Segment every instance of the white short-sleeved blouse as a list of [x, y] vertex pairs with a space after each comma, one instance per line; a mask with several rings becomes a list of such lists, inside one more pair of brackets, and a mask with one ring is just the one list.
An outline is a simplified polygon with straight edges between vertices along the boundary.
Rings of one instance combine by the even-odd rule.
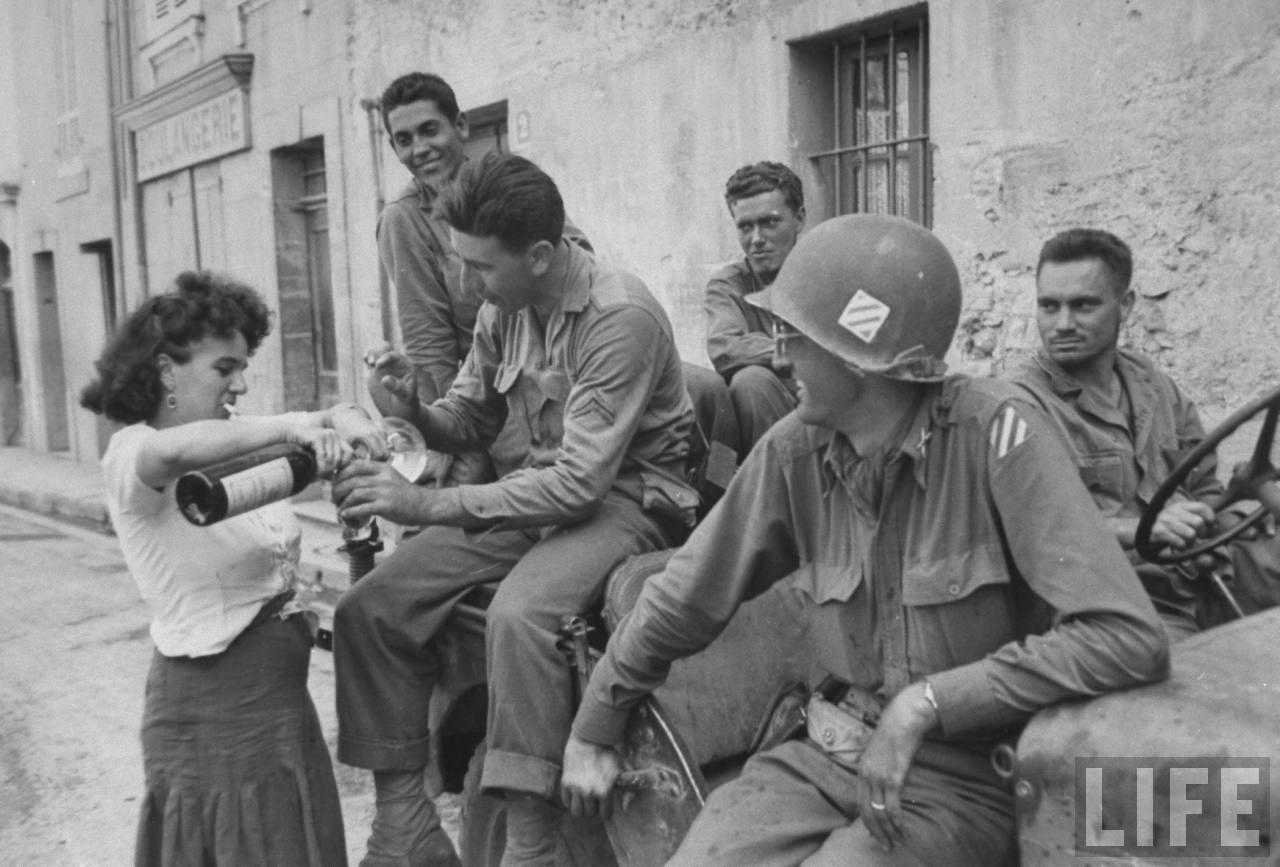
[[203, 528], [189, 523], [177, 508], [174, 481], [159, 491], [144, 484], [137, 476], [136, 463], [141, 446], [157, 431], [143, 422], [124, 428], [113, 435], [103, 459], [108, 510], [127, 563], [152, 616], [150, 633], [158, 650], [166, 656], [205, 656], [221, 652], [248, 626], [266, 600], [295, 586], [300, 552], [300, 528], [288, 502], [284, 500]]

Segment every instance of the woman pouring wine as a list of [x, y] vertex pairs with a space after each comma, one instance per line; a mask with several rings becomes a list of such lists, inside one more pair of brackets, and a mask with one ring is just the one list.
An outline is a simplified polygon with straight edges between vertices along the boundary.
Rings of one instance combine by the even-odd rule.
[[137, 865], [346, 865], [342, 818], [333, 769], [306, 684], [312, 639], [309, 620], [293, 597], [298, 573], [300, 529], [287, 502], [272, 503], [201, 528], [185, 519], [175, 503], [175, 483], [181, 474], [276, 444], [304, 445], [313, 455], [318, 476], [329, 476], [360, 446], [375, 458], [387, 455], [384, 434], [361, 408], [346, 405], [319, 412], [252, 418], [233, 416], [236, 400], [246, 392], [245, 367], [271, 327], [269, 311], [255, 290], [218, 274], [184, 272], [171, 292], [147, 299], [110, 340], [96, 366], [98, 377], [82, 391], [82, 405], [126, 426], [114, 433], [103, 459], [109, 513], [129, 567], [152, 616], [150, 631], [156, 648], [147, 682], [142, 737], [146, 784], [135, 853]]

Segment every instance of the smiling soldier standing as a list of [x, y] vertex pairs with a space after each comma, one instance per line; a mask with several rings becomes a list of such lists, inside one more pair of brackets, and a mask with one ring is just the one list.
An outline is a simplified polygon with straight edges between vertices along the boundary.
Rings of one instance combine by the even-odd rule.
[[708, 283], [704, 300], [707, 351], [715, 369], [726, 381], [737, 418], [743, 457], [767, 429], [796, 406], [795, 385], [789, 377], [782, 377], [771, 368], [772, 343], [770, 314], [749, 303], [748, 297], [771, 285], [795, 244], [804, 225], [805, 213], [801, 181], [787, 166], [774, 162], [760, 162], [739, 168], [726, 182], [725, 199], [735, 223], [744, 258], [720, 269]]
[[[471, 135], [467, 117], [459, 108], [454, 90], [442, 77], [431, 73], [412, 72], [395, 79], [382, 93], [379, 108], [396, 157], [413, 176], [412, 181], [386, 204], [378, 219], [377, 239], [380, 262], [394, 287], [405, 354], [415, 367], [419, 398], [427, 403], [448, 392], [471, 346], [477, 312], [482, 302], [474, 275], [463, 275], [462, 261], [450, 240], [449, 228], [436, 210], [437, 195], [453, 180], [466, 160], [465, 145]], [[489, 450], [497, 477], [519, 466], [528, 452], [529, 442], [517, 424], [505, 429]], [[454, 480], [474, 482], [487, 480], [483, 459], [455, 463]], [[376, 374], [370, 385], [370, 394], [384, 415], [398, 414], [397, 404], [378, 387]], [[591, 245], [571, 221], [565, 221], [565, 237], [589, 251]], [[387, 345], [369, 350], [372, 358], [386, 358]], [[471, 475], [458, 475], [464, 465]]]
[[439, 191], [455, 177], [464, 160], [464, 145], [470, 133], [466, 117], [459, 109], [453, 89], [439, 76], [415, 71], [394, 80], [381, 95], [381, 113], [396, 157], [413, 176], [412, 182], [386, 204], [378, 220], [377, 237], [380, 261], [396, 291], [402, 335], [408, 355], [416, 366], [420, 395], [430, 398], [447, 391], [469, 346], [480, 298], [472, 291], [463, 290], [460, 260], [449, 241], [448, 228], [435, 212], [434, 204]]

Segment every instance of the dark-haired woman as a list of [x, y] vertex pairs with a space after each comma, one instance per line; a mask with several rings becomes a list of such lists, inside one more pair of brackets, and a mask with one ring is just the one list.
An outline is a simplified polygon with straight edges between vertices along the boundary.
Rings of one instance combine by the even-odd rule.
[[303, 608], [293, 599], [299, 556], [299, 528], [288, 504], [272, 504], [204, 528], [190, 525], [176, 508], [175, 483], [181, 473], [275, 443], [299, 443], [313, 449], [322, 475], [336, 470], [359, 441], [376, 454], [386, 453], [379, 429], [356, 407], [248, 419], [233, 416], [233, 406], [246, 389], [244, 373], [250, 357], [270, 330], [270, 314], [256, 291], [215, 274], [180, 274], [174, 291], [146, 300], [110, 341], [96, 365], [99, 377], [81, 393], [84, 406], [126, 425], [113, 435], [103, 460], [109, 511], [130, 569], [152, 614], [151, 633], [156, 649], [147, 682], [142, 737], [146, 782], [135, 856], [137, 865], [346, 865], [344, 833], [332, 765], [306, 685], [312, 634]]

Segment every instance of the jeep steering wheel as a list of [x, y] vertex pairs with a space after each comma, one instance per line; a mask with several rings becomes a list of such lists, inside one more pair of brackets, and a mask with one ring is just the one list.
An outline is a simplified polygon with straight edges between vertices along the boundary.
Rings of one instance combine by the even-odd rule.
[[[1140, 519], [1135, 536], [1135, 549], [1148, 562], [1160, 564], [1177, 564], [1205, 554], [1235, 538], [1257, 523], [1268, 513], [1280, 521], [1280, 473], [1272, 463], [1271, 454], [1280, 412], [1280, 388], [1248, 404], [1223, 422], [1180, 463], [1159, 488]], [[1242, 500], [1257, 500], [1261, 505], [1244, 519], [1206, 540], [1184, 548], [1171, 549], [1153, 540], [1151, 534], [1158, 516], [1175, 492], [1203, 459], [1243, 424], [1264, 411], [1266, 415], [1251, 457], [1235, 467], [1222, 495], [1208, 503], [1215, 512], [1215, 523], [1227, 507]]]

